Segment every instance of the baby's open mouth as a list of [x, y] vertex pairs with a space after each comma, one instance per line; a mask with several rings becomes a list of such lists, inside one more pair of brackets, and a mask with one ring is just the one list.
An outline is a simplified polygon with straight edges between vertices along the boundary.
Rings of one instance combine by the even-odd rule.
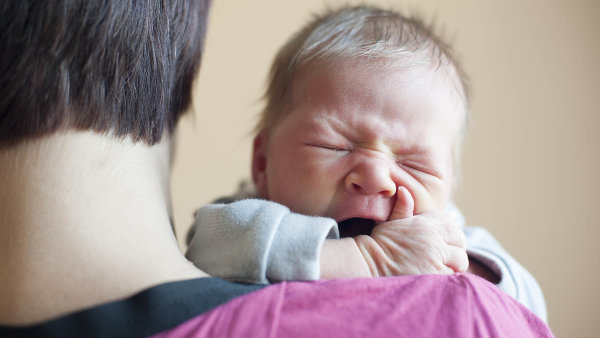
[[351, 218], [339, 222], [338, 226], [340, 234], [340, 237], [355, 237], [359, 235], [370, 235], [373, 228], [375, 227], [376, 223], [373, 219], [359, 218]]

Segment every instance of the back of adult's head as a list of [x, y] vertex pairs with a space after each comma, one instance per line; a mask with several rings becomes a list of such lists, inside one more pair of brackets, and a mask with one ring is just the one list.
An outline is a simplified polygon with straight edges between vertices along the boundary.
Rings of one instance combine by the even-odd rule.
[[210, 0], [160, 0], [138, 1], [106, 0], [99, 1], [73, 0], [39, 1], [35, 0], [3, 0], [0, 5], [0, 144], [8, 144], [67, 130], [89, 130], [121, 137], [129, 136], [134, 140], [153, 144], [161, 140], [162, 136], [173, 131], [178, 119], [190, 106], [192, 82], [199, 67], [206, 27], [206, 19]]

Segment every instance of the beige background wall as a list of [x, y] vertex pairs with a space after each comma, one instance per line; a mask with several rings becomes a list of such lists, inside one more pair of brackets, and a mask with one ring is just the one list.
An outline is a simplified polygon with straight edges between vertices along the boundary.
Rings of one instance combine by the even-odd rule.
[[[492, 1], [444, 0], [377, 1], [372, 3], [419, 11], [427, 18], [435, 18], [450, 36], [472, 80], [474, 120], [466, 140], [463, 162], [464, 183], [456, 199], [470, 223], [487, 227], [514, 256], [535, 275], [544, 290], [548, 305], [550, 326], [558, 337], [597, 337], [600, 333], [598, 314], [600, 277], [599, 230], [600, 153], [597, 133], [600, 126], [600, 65], [600, 1], [518, 0]], [[237, 181], [248, 176], [251, 139], [248, 135], [261, 105], [259, 100], [272, 56], [287, 37], [308, 19], [311, 12], [342, 1], [306, 0], [215, 0], [209, 26], [209, 34], [195, 99], [195, 113], [183, 120], [179, 129], [178, 150], [173, 172], [173, 194], [175, 217], [180, 241], [191, 221], [193, 209], [216, 197], [233, 192]]]

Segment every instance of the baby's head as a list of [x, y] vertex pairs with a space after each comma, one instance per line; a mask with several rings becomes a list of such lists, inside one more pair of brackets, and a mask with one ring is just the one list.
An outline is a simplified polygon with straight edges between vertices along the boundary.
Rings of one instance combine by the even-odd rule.
[[418, 20], [408, 19], [397, 13], [372, 7], [352, 7], [329, 12], [317, 17], [295, 35], [281, 48], [274, 61], [266, 94], [266, 106], [257, 127], [252, 167], [254, 181], [261, 196], [286, 205], [296, 212], [332, 217], [339, 222], [351, 218], [364, 218], [379, 222], [386, 221], [393, 207], [398, 186], [406, 187], [414, 201], [414, 213], [444, 208], [451, 196], [456, 180], [461, 141], [468, 114], [468, 103], [465, 77], [446, 45]]

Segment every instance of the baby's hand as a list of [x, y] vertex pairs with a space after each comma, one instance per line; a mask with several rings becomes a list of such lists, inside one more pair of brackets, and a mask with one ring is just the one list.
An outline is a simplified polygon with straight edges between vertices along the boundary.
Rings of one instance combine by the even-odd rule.
[[466, 252], [466, 240], [464, 234], [449, 215], [442, 211], [429, 211], [413, 216], [414, 202], [412, 197], [406, 188], [398, 187], [396, 203], [388, 221], [375, 227], [370, 236], [362, 235], [354, 238], [360, 251], [366, 261], [373, 276], [384, 276], [433, 273], [446, 274], [466, 271], [468, 264], [468, 260]]

